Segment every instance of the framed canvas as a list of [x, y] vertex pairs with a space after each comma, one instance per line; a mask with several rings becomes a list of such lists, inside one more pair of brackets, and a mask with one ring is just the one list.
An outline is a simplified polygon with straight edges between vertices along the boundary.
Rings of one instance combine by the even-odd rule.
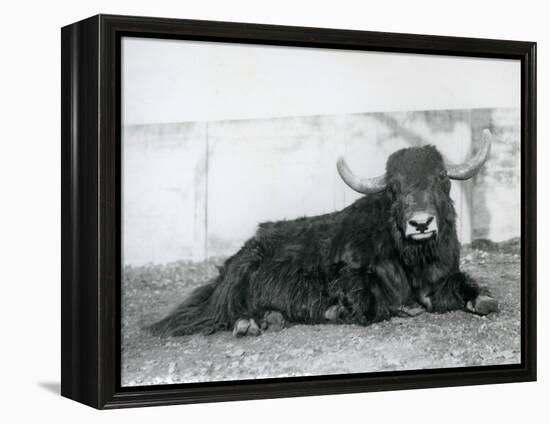
[[99, 15], [62, 28], [62, 395], [97, 408], [108, 408], [527, 381], [536, 380], [536, 43], [526, 42], [186, 20]]

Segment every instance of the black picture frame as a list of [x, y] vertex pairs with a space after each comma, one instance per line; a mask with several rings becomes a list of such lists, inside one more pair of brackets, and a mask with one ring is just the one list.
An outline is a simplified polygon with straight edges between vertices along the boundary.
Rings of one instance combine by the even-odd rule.
[[[62, 357], [61, 394], [98, 409], [142, 406], [315, 395], [436, 387], [532, 381], [536, 379], [536, 42], [527, 42], [267, 25], [106, 15], [98, 15], [62, 28], [62, 90], [61, 94], [62, 194]], [[521, 61], [521, 319], [521, 365], [510, 365], [291, 378], [124, 388], [120, 384], [120, 339], [121, 170], [120, 41], [122, 36], [129, 36], [322, 48], [514, 59]]]

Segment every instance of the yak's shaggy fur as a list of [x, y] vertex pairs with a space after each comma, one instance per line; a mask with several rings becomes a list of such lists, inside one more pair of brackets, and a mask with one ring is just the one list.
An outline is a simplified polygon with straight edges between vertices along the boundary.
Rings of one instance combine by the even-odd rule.
[[[474, 281], [459, 270], [459, 246], [455, 224], [455, 211], [449, 194], [450, 184], [441, 155], [433, 146], [400, 150], [389, 157], [386, 168], [386, 190], [364, 196], [344, 210], [314, 217], [260, 224], [255, 236], [246, 242], [241, 249], [224, 263], [217, 278], [192, 292], [188, 298], [169, 315], [151, 327], [155, 335], [178, 336], [199, 332], [206, 333], [231, 329], [240, 318], [253, 318], [259, 322], [267, 311], [279, 311], [289, 323], [321, 323], [327, 321], [325, 311], [337, 304], [342, 312], [337, 321], [366, 325], [399, 314], [407, 305], [420, 304], [429, 311], [440, 312], [466, 308], [467, 303], [474, 304], [481, 291]], [[418, 192], [427, 193], [424, 197], [438, 220], [438, 234], [426, 241], [419, 242], [405, 237], [403, 227], [406, 213], [415, 204], [409, 200]]]

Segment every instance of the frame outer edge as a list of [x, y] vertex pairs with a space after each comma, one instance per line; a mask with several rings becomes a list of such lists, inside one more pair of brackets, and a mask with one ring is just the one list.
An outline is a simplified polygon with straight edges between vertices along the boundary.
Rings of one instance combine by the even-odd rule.
[[[99, 409], [112, 408], [314, 395], [526, 381], [536, 380], [536, 197], [536, 44], [528, 42], [457, 38], [279, 26], [106, 15], [98, 15], [62, 28], [62, 395]], [[120, 117], [120, 105], [116, 105], [117, 96], [116, 53], [117, 32], [149, 35], [156, 32], [166, 38], [204, 37], [213, 41], [244, 42], [319, 47], [398, 51], [469, 56], [522, 58], [524, 104], [523, 130], [525, 178], [525, 196], [531, 202], [526, 208], [524, 234], [528, 239], [524, 246], [532, 257], [525, 261], [524, 308], [523, 319], [527, 330], [524, 337], [525, 363], [513, 370], [483, 370], [466, 373], [449, 370], [445, 372], [395, 376], [390, 375], [355, 378], [345, 376], [331, 384], [329, 379], [314, 381], [259, 382], [250, 386], [224, 383], [215, 387], [183, 387], [164, 390], [158, 387], [144, 387], [134, 391], [121, 390], [117, 367], [117, 290], [119, 271], [116, 256], [120, 225], [118, 214], [120, 171], [117, 121]]]
[[525, 344], [528, 378], [532, 381], [537, 381], [537, 45], [534, 41], [530, 46], [525, 60], [527, 69], [526, 82], [528, 86], [526, 93], [526, 111], [527, 115], [525, 120], [526, 150], [526, 162], [527, 168], [525, 193], [526, 199], [524, 204], [527, 209], [527, 214], [524, 218], [527, 226], [525, 233], [528, 246], [527, 250], [526, 285], [527, 292], [524, 304], [526, 311], [524, 321], [527, 328], [527, 335]]
[[71, 130], [72, 121], [71, 117], [72, 103], [72, 80], [77, 71], [73, 65], [74, 52], [72, 48], [74, 39], [74, 28], [70, 26], [61, 29], [61, 48], [62, 52], [61, 69], [61, 162], [62, 166], [61, 173], [61, 241], [62, 245], [61, 272], [61, 394], [72, 399], [76, 384], [74, 378], [76, 374], [74, 370], [76, 359], [75, 355], [72, 351], [72, 340], [74, 331], [71, 326], [75, 321], [71, 307], [72, 289], [72, 264], [74, 260], [72, 255], [73, 249], [72, 238], [73, 224], [71, 186], [72, 161]]
[[101, 337], [97, 327], [100, 318], [99, 277], [96, 265], [98, 258], [97, 205], [97, 159], [98, 150], [97, 137], [99, 124], [97, 63], [98, 59], [98, 17], [95, 16], [61, 29], [62, 56], [61, 61], [62, 78], [61, 87], [61, 152], [62, 172], [61, 179], [62, 203], [61, 233], [62, 247], [61, 282], [62, 289], [61, 302], [62, 323], [61, 328], [61, 395], [96, 408], [100, 407], [100, 367], [98, 351]]

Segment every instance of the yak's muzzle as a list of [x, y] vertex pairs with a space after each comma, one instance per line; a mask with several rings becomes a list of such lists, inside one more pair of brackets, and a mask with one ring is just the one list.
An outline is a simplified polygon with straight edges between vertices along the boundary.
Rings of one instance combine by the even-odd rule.
[[426, 212], [416, 212], [408, 219], [406, 223], [405, 236], [408, 238], [419, 241], [427, 240], [436, 235], [438, 231], [437, 220], [434, 215]]

